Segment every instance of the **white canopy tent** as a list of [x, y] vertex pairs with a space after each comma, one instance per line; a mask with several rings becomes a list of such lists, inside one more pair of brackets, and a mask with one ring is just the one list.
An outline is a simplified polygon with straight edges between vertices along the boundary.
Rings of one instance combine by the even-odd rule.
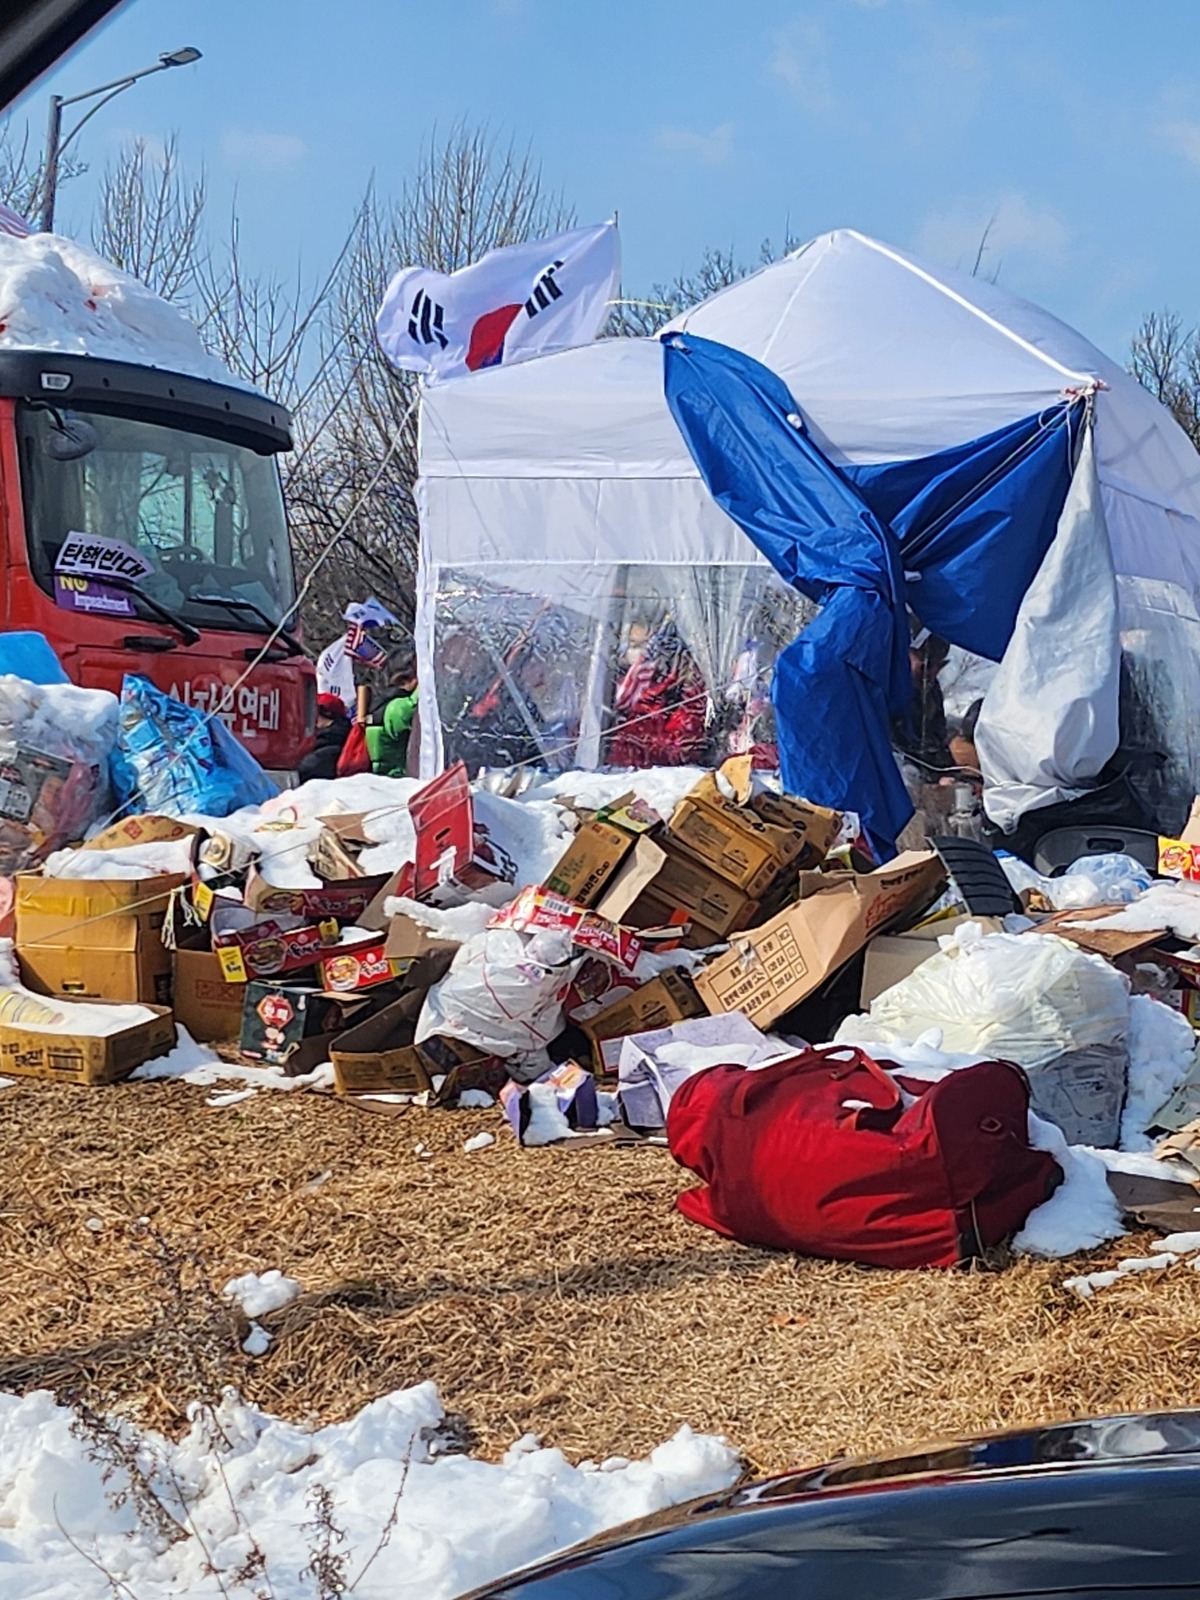
[[[1200, 697], [1200, 457], [1169, 414], [1123, 370], [1060, 320], [993, 284], [932, 268], [849, 229], [823, 236], [696, 307], [675, 324], [756, 356], [786, 381], [821, 447], [835, 463], [916, 458], [988, 433], [1096, 382], [1095, 468], [1120, 592], [1123, 640], [1171, 689], [1181, 709]], [[567, 765], [595, 763], [600, 754], [598, 656], [612, 650], [613, 596], [636, 593], [639, 577], [677, 607], [681, 631], [708, 675], [705, 650], [696, 646], [697, 621], [716, 616], [729, 637], [707, 656], [727, 671], [750, 624], [730, 608], [758, 605], [774, 580], [745, 536], [710, 499], [664, 401], [661, 346], [655, 340], [614, 340], [428, 387], [422, 401], [418, 495], [422, 525], [417, 642], [424, 705], [422, 769], [432, 771], [457, 750], [444, 737], [437, 707], [440, 637], [454, 626], [454, 597], [484, 591], [570, 607], [583, 631], [569, 646], [576, 707], [558, 722]], [[1167, 709], [1174, 758], [1192, 784], [1200, 775], [1200, 741]]]

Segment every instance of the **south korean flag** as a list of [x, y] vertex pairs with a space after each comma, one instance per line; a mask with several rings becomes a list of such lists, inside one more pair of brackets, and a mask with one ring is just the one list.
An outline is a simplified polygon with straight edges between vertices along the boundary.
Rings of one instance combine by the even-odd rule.
[[620, 270], [617, 224], [611, 223], [574, 230], [547, 239], [493, 250], [475, 263], [448, 276], [419, 267], [402, 268], [389, 285], [376, 320], [378, 342], [393, 366], [435, 378], [456, 376], [592, 342], [602, 330], [618, 290]]

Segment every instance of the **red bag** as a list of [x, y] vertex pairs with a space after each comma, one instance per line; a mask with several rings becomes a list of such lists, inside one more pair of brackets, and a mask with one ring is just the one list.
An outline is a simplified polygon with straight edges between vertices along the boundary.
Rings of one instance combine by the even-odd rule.
[[[857, 1048], [834, 1046], [809, 1050], [760, 1071], [717, 1065], [683, 1082], [672, 1098], [667, 1119], [668, 1144], [676, 1160], [704, 1179], [704, 1186], [681, 1193], [676, 1205], [687, 1217], [744, 1243], [893, 1267], [952, 1266], [1013, 1234], [1063, 1177], [1052, 1155], [1031, 1149], [1028, 1139], [1029, 1084], [1020, 1068], [998, 1060], [955, 1071], [933, 1084], [893, 1077]], [[919, 1098], [905, 1109], [901, 1086]]]
[[368, 748], [366, 734], [366, 724], [369, 713], [370, 691], [367, 686], [360, 686], [356, 695], [356, 714], [338, 759], [335, 775], [340, 778], [372, 772], [372, 763]]

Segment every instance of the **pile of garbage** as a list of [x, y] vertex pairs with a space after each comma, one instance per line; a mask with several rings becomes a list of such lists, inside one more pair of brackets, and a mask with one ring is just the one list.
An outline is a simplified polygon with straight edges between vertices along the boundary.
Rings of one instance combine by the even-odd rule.
[[[472, 782], [461, 763], [430, 782], [363, 776], [261, 791], [215, 754], [207, 790], [181, 784], [186, 764], [162, 759], [168, 726], [141, 690], [122, 699], [117, 784], [147, 782], [161, 808], [94, 820], [82, 842], [39, 854], [14, 875], [16, 971], [0, 976], [0, 1072], [96, 1083], [119, 1081], [172, 1047], [176, 1022], [196, 1040], [237, 1046], [243, 1060], [301, 1077], [330, 1062], [336, 1093], [432, 1107], [497, 1105], [522, 1144], [577, 1140], [664, 1143], [703, 1180], [681, 1207], [705, 1224], [749, 1241], [898, 1264], [947, 1264], [1013, 1235], [1050, 1254], [1115, 1235], [1147, 1183], [1192, 1199], [1200, 1162], [1200, 1075], [1193, 1071], [1200, 988], [1200, 845], [1164, 841], [1164, 880], [1125, 857], [1090, 861], [1051, 879], [974, 841], [947, 837], [878, 867], [864, 855], [855, 819], [778, 792], [741, 756], [716, 771], [681, 769], [622, 774], [490, 774]], [[226, 816], [187, 807], [203, 793], [219, 794]], [[115, 1007], [122, 1027], [97, 1027], [99, 1003]]]

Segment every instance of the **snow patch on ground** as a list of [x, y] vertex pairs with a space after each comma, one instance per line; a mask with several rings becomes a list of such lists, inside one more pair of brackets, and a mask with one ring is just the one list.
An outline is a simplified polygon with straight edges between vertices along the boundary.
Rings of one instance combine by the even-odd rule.
[[[133, 1080], [174, 1080], [205, 1088], [223, 1082], [241, 1084], [252, 1090], [277, 1090], [287, 1092], [310, 1089], [328, 1089], [334, 1086], [333, 1064], [324, 1062], [306, 1074], [290, 1077], [279, 1067], [257, 1067], [222, 1061], [211, 1049], [192, 1040], [186, 1029], [177, 1024], [177, 1044], [171, 1052], [136, 1069], [132, 1076]], [[210, 1097], [209, 1105], [232, 1105], [246, 1097], [240, 1093]]]
[[[228, 1394], [214, 1416], [194, 1415], [190, 1430], [178, 1443], [120, 1422], [157, 1497], [184, 1534], [173, 1544], [140, 1521], [129, 1498], [118, 1504], [125, 1477], [119, 1468], [111, 1483], [72, 1426], [73, 1416], [48, 1393], [0, 1394], [0, 1554], [4, 1594], [111, 1600], [111, 1577], [140, 1600], [159, 1600], [185, 1593], [194, 1600], [212, 1600], [266, 1590], [280, 1600], [311, 1600], [314, 1580], [303, 1572], [313, 1554], [313, 1494], [320, 1486], [332, 1495], [332, 1519], [346, 1540], [334, 1546], [357, 1600], [445, 1600], [619, 1523], [731, 1485], [740, 1471], [737, 1455], [724, 1440], [683, 1429], [643, 1460], [572, 1466], [560, 1452], [524, 1438], [497, 1464], [437, 1452], [444, 1412], [434, 1384], [426, 1383], [376, 1400], [347, 1422], [313, 1430], [274, 1418]], [[251, 1538], [266, 1556], [266, 1580], [240, 1587], [232, 1579], [251, 1551]]]
[[226, 1283], [222, 1291], [224, 1297], [238, 1304], [248, 1319], [255, 1319], [289, 1304], [302, 1293], [298, 1280], [285, 1276], [280, 1269], [270, 1269], [262, 1274], [249, 1272]]

